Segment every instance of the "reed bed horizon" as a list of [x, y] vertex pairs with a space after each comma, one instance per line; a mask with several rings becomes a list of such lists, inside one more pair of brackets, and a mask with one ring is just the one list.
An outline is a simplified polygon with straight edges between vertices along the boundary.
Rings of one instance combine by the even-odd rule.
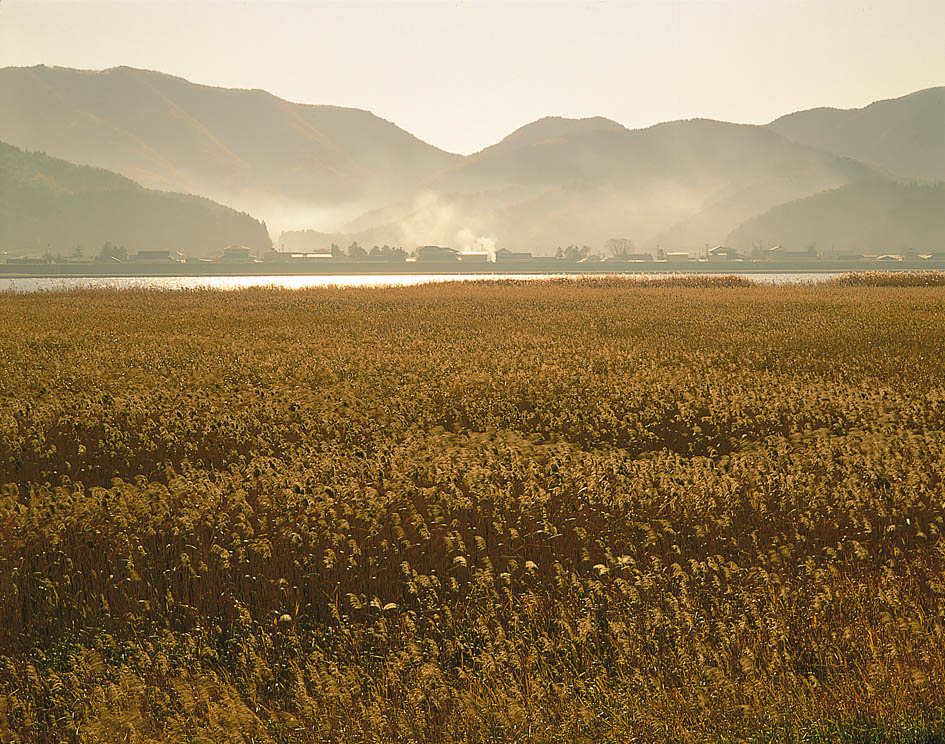
[[945, 734], [945, 301], [938, 283], [839, 282], [767, 287], [735, 277], [702, 282], [614, 280], [456, 283], [384, 289], [88, 290], [0, 295], [0, 740], [6, 742], [716, 742], [936, 742]]

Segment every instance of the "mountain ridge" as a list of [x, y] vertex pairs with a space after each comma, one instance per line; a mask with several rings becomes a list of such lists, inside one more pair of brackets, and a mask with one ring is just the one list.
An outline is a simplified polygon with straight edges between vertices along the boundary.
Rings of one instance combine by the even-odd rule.
[[892, 176], [933, 181], [945, 180], [945, 86], [936, 86], [917, 91], [895, 98], [880, 100], [860, 108], [847, 109], [822, 107], [786, 114], [770, 122], [767, 127], [797, 142], [869, 163], [887, 170]]
[[67, 68], [38, 66], [0, 69], [0, 100], [4, 100], [4, 114], [0, 119], [0, 140], [31, 150], [41, 150], [76, 163], [104, 167], [135, 179], [145, 186], [204, 194], [249, 210], [255, 202], [273, 201], [330, 203], [390, 192], [403, 180], [419, 181], [461, 157], [429, 145], [397, 126], [363, 109], [291, 103], [262, 90], [231, 89], [197, 84], [180, 77], [124, 66], [102, 71], [80, 71]]
[[945, 181], [932, 184], [899, 182], [882, 179], [861, 181], [780, 205], [743, 223], [726, 238], [728, 244], [745, 251], [759, 244], [771, 245], [780, 244], [791, 250], [798, 250], [812, 244], [835, 253], [928, 253], [945, 256]]
[[[400, 210], [386, 209], [387, 226], [376, 222], [377, 212], [348, 224], [345, 231], [364, 236], [372, 230], [386, 242], [427, 234], [431, 240], [449, 240], [461, 234], [495, 239], [509, 247], [553, 254], [557, 246], [576, 242], [601, 244], [611, 237], [628, 236], [640, 244], [674, 250], [719, 241], [745, 219], [786, 201], [873, 175], [870, 167], [798, 144], [766, 128], [703, 119], [669, 122], [638, 130], [616, 129], [574, 132], [554, 139], [530, 138], [505, 140], [503, 146], [484, 149], [427, 183], [434, 198], [401, 204]], [[720, 202], [728, 203], [725, 215], [700, 220], [703, 231], [697, 241], [688, 233], [675, 240], [671, 229]]]
[[146, 250], [179, 251], [194, 257], [209, 257], [220, 253], [228, 244], [243, 244], [258, 251], [268, 249], [271, 244], [265, 225], [246, 214], [238, 212], [204, 197], [147, 189], [124, 176], [104, 169], [75, 164], [40, 153], [31, 153], [0, 141], [0, 248], [14, 254], [37, 255], [46, 252], [69, 256], [77, 244], [83, 247], [86, 256], [95, 255], [105, 242], [123, 246], [131, 253]]
[[896, 132], [920, 131], [933, 157], [917, 157], [908, 137], [899, 152], [891, 140], [873, 160], [835, 151], [806, 135], [826, 109], [791, 113], [763, 126], [692, 117], [632, 130], [605, 117], [543, 117], [516, 129], [498, 142], [468, 156], [447, 153], [367, 110], [287, 101], [264, 90], [207, 86], [157, 71], [120, 66], [102, 72], [40, 66], [0, 69], [0, 139], [13, 130], [12, 144], [119, 172], [147, 186], [204, 194], [284, 227], [310, 228], [341, 241], [350, 236], [406, 245], [439, 242], [474, 245], [483, 242], [542, 253], [573, 242], [598, 244], [612, 237], [630, 237], [642, 246], [684, 249], [722, 240], [743, 223], [781, 204], [864, 180], [910, 172], [909, 161], [936, 162], [935, 141], [939, 87], [849, 110], [834, 109], [838, 118], [829, 130], [842, 140], [847, 120], [868, 110], [867, 121], [855, 125], [861, 139], [846, 138], [859, 147], [876, 139], [870, 133], [883, 121], [897, 122]]

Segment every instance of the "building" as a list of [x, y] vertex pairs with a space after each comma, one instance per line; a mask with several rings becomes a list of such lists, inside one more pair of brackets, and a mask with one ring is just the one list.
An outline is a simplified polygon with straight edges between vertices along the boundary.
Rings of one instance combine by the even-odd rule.
[[144, 250], [138, 252], [132, 260], [136, 262], [164, 263], [167, 262], [183, 262], [184, 258], [182, 254], [178, 253], [171, 254], [169, 250]]
[[323, 261], [330, 261], [335, 259], [335, 257], [332, 253], [326, 252], [318, 252], [314, 253], [298, 253], [284, 254], [290, 262]]
[[419, 246], [416, 251], [416, 257], [418, 261], [459, 261], [459, 252], [451, 248], [433, 245]]
[[665, 260], [668, 262], [688, 262], [691, 258], [689, 253], [684, 251], [665, 252]]
[[219, 260], [223, 262], [251, 262], [254, 260], [249, 247], [232, 245], [225, 248], [222, 255]]
[[771, 247], [763, 249], [763, 256], [765, 260], [781, 261], [785, 260], [790, 261], [809, 261], [818, 258], [816, 254], [812, 249], [808, 249], [801, 251], [791, 251], [781, 245], [776, 245]]
[[495, 256], [496, 262], [513, 261], [527, 261], [533, 259], [533, 254], [530, 252], [514, 252], [504, 248], [496, 251]]
[[407, 257], [406, 253], [400, 249], [393, 250], [374, 252], [373, 249], [367, 255], [366, 260], [377, 262], [400, 263], [406, 261]]
[[607, 262], [632, 262], [634, 263], [649, 262], [653, 260], [652, 254], [646, 253], [624, 253], [622, 254], [617, 254], [610, 258], [604, 259]]
[[458, 254], [459, 262], [466, 264], [484, 264], [489, 262], [490, 258], [490, 254], [486, 251], [465, 251]]
[[711, 261], [741, 261], [746, 260], [744, 256], [734, 249], [726, 246], [717, 246], [707, 251], [707, 259]]

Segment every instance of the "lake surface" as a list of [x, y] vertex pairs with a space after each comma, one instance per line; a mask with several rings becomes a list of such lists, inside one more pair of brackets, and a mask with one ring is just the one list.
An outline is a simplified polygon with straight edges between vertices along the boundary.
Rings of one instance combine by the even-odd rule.
[[[271, 287], [293, 289], [328, 287], [367, 287], [410, 286], [429, 283], [458, 282], [511, 279], [520, 280], [539, 280], [553, 278], [601, 277], [605, 274], [549, 274], [453, 274], [335, 275], [254, 276], [130, 277], [66, 277], [0, 278], [0, 291], [24, 292], [57, 291], [80, 289], [125, 289], [142, 288], [168, 290], [215, 289], [222, 290], [234, 290], [253, 287]], [[731, 275], [743, 276], [757, 282], [769, 284], [816, 283], [836, 277], [839, 273], [775, 273], [731, 272]], [[665, 278], [673, 274], [626, 274], [635, 278], [652, 279]], [[687, 272], [684, 276], [702, 276]], [[719, 276], [715, 273], [704, 276]]]

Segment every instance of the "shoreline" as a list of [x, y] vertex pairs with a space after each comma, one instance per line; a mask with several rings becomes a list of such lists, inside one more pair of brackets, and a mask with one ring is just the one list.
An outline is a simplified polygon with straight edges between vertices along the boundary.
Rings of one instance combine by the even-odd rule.
[[945, 271], [945, 261], [904, 261], [898, 262], [858, 261], [778, 262], [695, 262], [677, 265], [653, 262], [629, 265], [617, 263], [586, 264], [562, 263], [556, 260], [532, 262], [528, 267], [492, 263], [463, 267], [454, 263], [432, 262], [401, 264], [366, 265], [362, 262], [339, 263], [318, 271], [309, 266], [289, 266], [273, 263], [166, 264], [84, 265], [80, 267], [67, 264], [0, 264], [0, 278], [9, 279], [69, 278], [234, 277], [270, 276], [277, 277], [304, 276], [367, 276], [480, 275], [527, 276], [539, 274], [582, 275], [770, 274], [775, 273], [811, 274], [850, 273], [870, 271], [891, 272]]

